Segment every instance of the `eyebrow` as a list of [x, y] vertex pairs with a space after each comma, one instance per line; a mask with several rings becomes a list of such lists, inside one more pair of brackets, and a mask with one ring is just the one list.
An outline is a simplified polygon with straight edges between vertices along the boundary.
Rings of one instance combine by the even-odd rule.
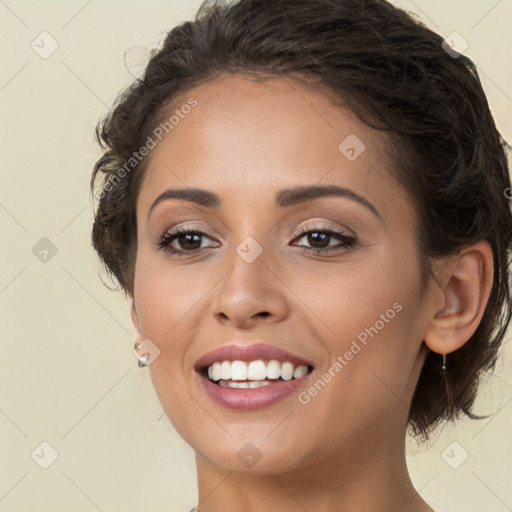
[[[308, 186], [301, 186], [293, 188], [283, 189], [276, 194], [275, 207], [288, 207], [318, 198], [328, 196], [338, 196], [346, 198], [356, 202], [364, 206], [380, 219], [383, 219], [377, 209], [364, 197], [347, 188], [334, 185], [325, 185], [323, 186], [312, 185]], [[219, 208], [222, 202], [219, 196], [213, 192], [197, 188], [184, 188], [180, 189], [170, 189], [166, 190], [157, 197], [151, 206], [148, 213], [148, 218], [156, 206], [163, 201], [171, 199], [177, 199], [186, 201], [210, 208]]]

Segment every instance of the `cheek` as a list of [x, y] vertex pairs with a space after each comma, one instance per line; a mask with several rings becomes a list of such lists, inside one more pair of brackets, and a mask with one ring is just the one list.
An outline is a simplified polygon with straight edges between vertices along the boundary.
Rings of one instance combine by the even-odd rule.
[[[307, 307], [300, 306], [304, 315], [318, 328], [316, 333], [330, 359], [330, 376], [328, 367], [321, 369], [318, 376], [331, 391], [324, 391], [320, 383], [316, 408], [329, 410], [342, 405], [353, 411], [359, 410], [370, 419], [387, 414], [391, 405], [402, 392], [408, 392], [407, 383], [421, 344], [419, 321], [420, 304], [419, 297], [419, 270], [414, 250], [407, 251], [403, 249], [399, 252], [383, 251], [370, 262], [359, 263], [355, 260], [345, 266], [340, 265], [337, 272], [316, 273], [304, 271], [293, 279], [291, 274], [286, 277], [288, 284]], [[367, 405], [367, 413], [360, 407]]]
[[[172, 268], [164, 259], [142, 251], [138, 254], [135, 275], [135, 298], [142, 334], [157, 345], [160, 351], [159, 357], [149, 366], [149, 370], [154, 389], [170, 421], [181, 435], [190, 442], [189, 438], [193, 429], [189, 421], [191, 417], [204, 417], [204, 412], [186, 388], [187, 377], [190, 375], [192, 363], [188, 354], [191, 342], [196, 336], [195, 329], [201, 327], [197, 317], [197, 308], [204, 307], [204, 301], [209, 290], [214, 284], [198, 278], [197, 273], [176, 266]], [[209, 271], [209, 279], [213, 280], [214, 275]]]
[[186, 325], [188, 330], [195, 325], [190, 319], [197, 307], [204, 307], [204, 301], [217, 280], [215, 271], [196, 271], [193, 265], [178, 266], [169, 264], [160, 254], [154, 255], [143, 249], [137, 258], [135, 274], [135, 298], [141, 326], [144, 335], [148, 337], [152, 336], [163, 343], [167, 340], [173, 340], [173, 349], [178, 351], [191, 339], [193, 332], [187, 331], [188, 340], [184, 339], [182, 332]]
[[283, 279], [300, 300], [297, 305], [310, 321], [321, 327], [325, 336], [324, 341], [329, 344], [329, 352], [334, 355], [339, 350], [344, 350], [347, 340], [356, 339], [361, 332], [360, 340], [364, 342], [366, 329], [375, 334], [375, 323], [378, 333], [390, 332], [391, 326], [398, 327], [407, 315], [400, 311], [417, 296], [419, 273], [413, 252], [396, 254], [384, 248], [375, 251], [371, 258], [355, 258], [336, 265], [335, 271], [327, 267], [321, 272], [307, 265], [299, 272], [283, 270], [281, 275]]

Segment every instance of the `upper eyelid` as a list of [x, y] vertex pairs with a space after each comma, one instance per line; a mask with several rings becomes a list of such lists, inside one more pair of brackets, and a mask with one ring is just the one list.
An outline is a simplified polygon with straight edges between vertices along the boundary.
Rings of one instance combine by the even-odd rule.
[[330, 231], [338, 233], [341, 232], [347, 234], [351, 236], [355, 236], [352, 230], [344, 226], [335, 227], [329, 224], [325, 221], [310, 221], [299, 228], [298, 231], [299, 233], [310, 230], [326, 231]]
[[[341, 231], [345, 233], [352, 233], [351, 229], [344, 227], [335, 227], [324, 222], [320, 221], [310, 221], [310, 224], [306, 224], [300, 227], [297, 231], [300, 233], [306, 230], [320, 230], [340, 232]], [[200, 232], [201, 234], [205, 234], [209, 236], [217, 236], [211, 234], [206, 228], [193, 226], [186, 224], [181, 226], [170, 228], [165, 229], [162, 234], [162, 236], [173, 233], [177, 233], [185, 231], [190, 232]]]

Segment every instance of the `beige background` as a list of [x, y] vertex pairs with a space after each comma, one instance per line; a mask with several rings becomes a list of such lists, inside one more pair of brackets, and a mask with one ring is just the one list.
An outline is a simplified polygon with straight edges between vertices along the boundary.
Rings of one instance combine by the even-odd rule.
[[[0, 272], [1, 369], [0, 374], [0, 512], [79, 511], [183, 511], [197, 500], [193, 452], [177, 435], [165, 416], [152, 388], [148, 371], [139, 369], [132, 354], [132, 333], [127, 304], [121, 294], [107, 290], [98, 279], [98, 262], [90, 246], [92, 211], [88, 193], [89, 174], [100, 152], [93, 142], [93, 128], [120, 90], [133, 79], [124, 67], [123, 54], [129, 47], [153, 47], [174, 24], [193, 16], [200, 2], [180, 0], [153, 1], [0, 1], [1, 67], [0, 71], [1, 151], [0, 225], [3, 233]], [[480, 398], [480, 412], [501, 411], [490, 419], [478, 422], [464, 421], [433, 436], [431, 447], [408, 444], [408, 460], [414, 484], [429, 503], [446, 512], [503, 512], [512, 508], [512, 452], [509, 434], [512, 416], [509, 342], [508, 353]], [[512, 43], [510, 33], [512, 0], [415, 0], [396, 3], [419, 14], [429, 26], [445, 36], [457, 30], [470, 45], [466, 52], [477, 63], [498, 125], [507, 141], [512, 141]], [[48, 31], [60, 47], [44, 60], [30, 46], [42, 31]], [[31, 250], [42, 237], [48, 237], [58, 250], [43, 263]], [[38, 464], [51, 461], [51, 449], [41, 442], [50, 443], [59, 456], [46, 470]], [[132, 50], [130, 63], [147, 50]], [[449, 466], [459, 464], [467, 451], [468, 457], [456, 470]]]

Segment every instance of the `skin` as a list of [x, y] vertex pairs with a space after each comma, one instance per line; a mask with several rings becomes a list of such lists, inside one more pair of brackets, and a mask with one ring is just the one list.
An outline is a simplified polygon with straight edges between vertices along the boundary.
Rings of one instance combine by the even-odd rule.
[[[408, 195], [395, 183], [382, 151], [382, 135], [359, 121], [347, 108], [333, 105], [319, 90], [284, 77], [260, 83], [240, 75], [226, 75], [186, 92], [199, 103], [153, 150], [137, 203], [138, 244], [131, 318], [136, 329], [159, 348], [160, 354], [149, 367], [152, 381], [164, 409], [177, 430], [196, 452], [200, 512], [219, 512], [227, 510], [296, 512], [305, 510], [318, 512], [379, 511], [424, 512], [432, 510], [415, 491], [407, 471], [404, 448], [408, 409], [423, 362], [429, 350], [447, 354], [465, 344], [479, 323], [492, 285], [492, 252], [485, 241], [462, 249], [461, 253], [436, 265], [436, 280], [427, 294], [421, 294], [419, 258], [414, 243], [418, 222]], [[258, 339], [286, 349], [314, 363], [314, 383], [348, 349], [360, 333], [377, 322], [396, 302], [403, 306], [328, 384], [304, 406], [295, 394], [259, 411], [237, 412], [218, 406], [202, 391], [194, 365], [201, 355], [229, 343], [250, 344]], [[347, 197], [325, 196], [284, 208], [275, 206], [276, 192], [300, 185], [335, 185], [348, 188], [368, 200], [380, 214]], [[178, 257], [155, 247], [165, 233], [185, 225], [205, 233], [198, 254]], [[297, 234], [306, 225], [312, 232], [341, 231], [356, 237], [355, 245], [322, 255], [301, 250], [312, 246], [311, 236]], [[155, 198], [168, 188], [198, 187], [216, 193], [222, 201], [217, 209], [178, 199], [163, 200], [147, 215]], [[337, 148], [349, 134], [355, 134], [367, 147], [356, 160], [350, 162]], [[235, 250], [249, 235], [263, 248], [262, 254], [249, 264]], [[250, 469], [236, 455], [249, 442], [255, 444], [262, 458]], [[183, 241], [174, 240], [173, 248], [191, 251]], [[336, 238], [329, 238], [324, 245], [340, 246]]]

